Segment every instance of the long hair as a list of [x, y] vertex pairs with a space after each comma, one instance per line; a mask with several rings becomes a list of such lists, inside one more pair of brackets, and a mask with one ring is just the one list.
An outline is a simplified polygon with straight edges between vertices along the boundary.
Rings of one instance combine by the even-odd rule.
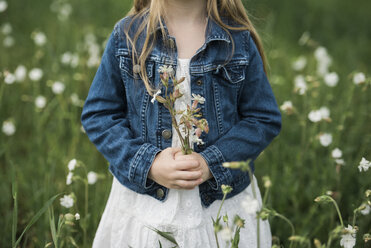
[[[124, 30], [128, 44], [131, 48], [131, 54], [133, 63], [141, 65], [139, 74], [142, 79], [149, 94], [153, 96], [156, 90], [150, 84], [146, 69], [146, 60], [153, 48], [156, 41], [155, 29], [160, 25], [162, 33], [163, 40], [166, 40], [166, 34], [162, 18], [165, 15], [164, 10], [165, 0], [134, 0], [134, 4], [128, 14], [132, 18], [126, 29]], [[207, 0], [207, 14], [208, 18], [213, 20], [223, 28], [229, 35], [231, 37], [229, 30], [249, 30], [263, 61], [264, 71], [267, 72], [267, 63], [261, 40], [257, 32], [249, 18], [246, 9], [240, 0]], [[142, 18], [143, 20], [136, 31], [133, 35], [129, 35], [129, 31], [131, 26], [138, 18]], [[140, 34], [144, 32], [146, 33], [144, 42], [139, 52], [137, 50], [136, 44], [137, 44]], [[231, 20], [237, 24], [237, 26], [232, 26], [228, 25], [221, 20], [224, 17]], [[232, 38], [232, 55], [234, 50], [234, 43]]]

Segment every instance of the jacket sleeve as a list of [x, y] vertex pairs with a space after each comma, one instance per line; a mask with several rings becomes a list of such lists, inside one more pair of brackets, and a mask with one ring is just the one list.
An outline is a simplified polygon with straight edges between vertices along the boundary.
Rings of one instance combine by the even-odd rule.
[[[222, 162], [241, 161], [245, 161], [249, 159], [255, 160], [258, 156], [281, 130], [281, 114], [270, 85], [263, 68], [262, 60], [254, 41], [248, 31], [248, 37], [246, 47], [248, 55], [248, 63], [245, 73], [245, 79], [241, 86], [238, 102], [238, 109], [240, 120], [213, 144], [207, 147], [204, 151], [200, 152], [207, 162], [213, 177], [207, 181], [210, 187], [214, 190], [218, 190], [222, 184], [231, 185], [242, 176], [248, 176], [239, 170], [235, 169], [226, 168], [222, 166]], [[252, 168], [253, 162], [249, 163]]]
[[109, 163], [109, 170], [121, 183], [125, 182], [132, 188], [137, 190], [141, 193], [152, 191], [154, 186], [160, 186], [149, 178], [147, 182], [147, 175], [157, 153], [161, 151], [158, 147], [148, 143], [145, 143], [141, 137], [135, 137], [131, 130], [128, 118], [128, 113], [124, 83], [121, 77], [119, 65], [119, 59], [116, 55], [118, 40], [116, 29], [117, 29], [117, 23], [109, 38], [102, 57], [100, 65], [91, 84], [90, 89], [82, 110], [81, 121], [84, 128], [89, 138], [94, 144], [101, 154], [106, 158]]

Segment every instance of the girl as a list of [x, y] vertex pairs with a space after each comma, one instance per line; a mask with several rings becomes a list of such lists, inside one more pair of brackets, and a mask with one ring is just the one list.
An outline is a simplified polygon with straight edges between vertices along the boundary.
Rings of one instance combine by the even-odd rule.
[[[223, 167], [222, 163], [231, 161], [254, 160], [281, 130], [281, 116], [271, 88], [266, 76], [263, 50], [258, 36], [248, 17], [240, 0], [135, 0], [131, 13], [116, 24], [108, 40], [100, 65], [90, 88], [82, 113], [82, 124], [89, 138], [109, 162], [109, 169], [114, 177], [110, 195], [93, 242], [93, 247], [157, 247], [160, 241], [165, 248], [172, 245], [148, 227], [153, 227], [165, 232], [172, 232], [180, 247], [217, 247], [211, 217], [215, 219], [223, 196], [221, 185], [230, 185], [233, 189], [225, 201], [221, 214], [233, 217], [236, 213], [245, 220], [245, 226], [241, 230], [239, 247], [257, 247], [257, 228], [260, 227], [260, 247], [271, 247], [271, 233], [268, 221], [260, 221], [259, 226], [254, 214], [248, 212], [253, 194], [251, 184], [255, 185], [257, 201], [261, 207], [261, 195], [254, 176], [252, 183], [247, 172]], [[169, 111], [154, 98], [156, 92], [165, 98], [165, 91], [160, 81], [160, 72], [165, 66], [176, 68], [176, 78], [186, 77], [181, 89], [183, 96], [176, 101], [174, 109], [181, 110], [195, 99], [199, 99], [202, 116], [208, 120], [209, 132], [201, 134], [201, 141], [193, 142], [194, 153], [187, 155], [182, 155], [179, 138], [172, 124]], [[219, 243], [223, 248], [225, 243], [219, 235]], [[254, 163], [250, 162], [250, 167], [254, 172]]]

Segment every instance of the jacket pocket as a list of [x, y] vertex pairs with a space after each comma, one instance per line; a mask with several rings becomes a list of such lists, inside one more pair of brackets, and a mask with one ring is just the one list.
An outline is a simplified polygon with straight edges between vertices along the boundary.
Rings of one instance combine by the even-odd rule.
[[218, 65], [213, 73], [216, 74], [218, 78], [218, 81], [224, 82], [224, 84], [231, 86], [236, 86], [242, 81], [245, 79], [247, 63], [248, 63], [247, 60], [233, 60], [228, 63], [229, 64], [223, 65]]
[[[120, 63], [119, 64], [121, 70], [123, 74], [126, 74], [132, 78], [137, 80], [141, 79], [139, 74], [140, 70], [140, 65], [138, 64], [133, 63], [133, 61], [131, 55], [126, 49], [119, 49], [118, 54]], [[146, 66], [146, 70], [148, 78], [151, 79], [153, 76], [154, 65], [154, 61], [148, 60], [147, 58]]]

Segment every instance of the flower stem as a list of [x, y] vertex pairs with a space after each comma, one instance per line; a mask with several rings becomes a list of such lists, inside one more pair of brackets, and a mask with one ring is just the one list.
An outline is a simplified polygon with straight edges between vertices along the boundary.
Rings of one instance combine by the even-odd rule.
[[[226, 198], [227, 194], [225, 193], [222, 199], [222, 201], [219, 208], [216, 219], [216, 221], [218, 221], [220, 214], [222, 206], [223, 205]], [[218, 240], [217, 233], [215, 230], [215, 227], [214, 229], [214, 233], [217, 245], [218, 248], [220, 247]]]
[[337, 211], [341, 225], [344, 229], [344, 227], [343, 220], [338, 206], [335, 200], [331, 197], [329, 197], [333, 203]]

